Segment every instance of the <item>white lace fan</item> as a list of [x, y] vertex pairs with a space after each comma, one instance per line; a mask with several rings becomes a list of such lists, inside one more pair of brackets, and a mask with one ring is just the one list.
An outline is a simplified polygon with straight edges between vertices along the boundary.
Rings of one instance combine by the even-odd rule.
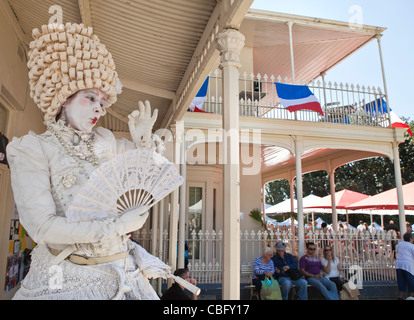
[[153, 151], [144, 149], [134, 149], [118, 155], [114, 158], [104, 163], [92, 172], [88, 181], [80, 190], [69, 207], [66, 213], [68, 222], [88, 221], [88, 220], [118, 216], [130, 210], [144, 206], [150, 207], [180, 186], [183, 182], [183, 178], [180, 176], [176, 166], [161, 155]]

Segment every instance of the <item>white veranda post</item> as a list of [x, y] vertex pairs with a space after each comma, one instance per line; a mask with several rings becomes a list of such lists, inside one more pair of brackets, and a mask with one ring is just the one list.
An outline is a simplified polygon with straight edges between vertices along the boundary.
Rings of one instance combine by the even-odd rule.
[[330, 184], [331, 199], [332, 213], [332, 226], [335, 231], [337, 231], [338, 220], [337, 217], [336, 201], [335, 192], [336, 194], [335, 187], [335, 169], [331, 168], [330, 167], [328, 174], [329, 174]]
[[185, 137], [184, 122], [180, 122], [181, 143], [180, 150], [181, 156], [180, 173], [184, 180], [184, 182], [181, 186], [179, 190], [179, 204], [180, 202], [179, 209], [178, 234], [178, 255], [177, 268], [184, 268], [185, 264], [185, 227], [186, 205], [186, 190], [187, 186], [186, 181], [186, 150]]
[[223, 127], [223, 151], [225, 163], [223, 169], [223, 201], [224, 205], [223, 246], [223, 299], [227, 299], [236, 300], [240, 299], [240, 194], [239, 151], [239, 83], [238, 85], [240, 62], [239, 63], [240, 52], [244, 45], [244, 36], [238, 31], [234, 29], [227, 29], [218, 35], [217, 42], [221, 57], [220, 66], [223, 76], [223, 111], [222, 115]]
[[[172, 192], [171, 196], [170, 215], [170, 229], [169, 236], [170, 234], [169, 251], [169, 258], [168, 260], [173, 272], [177, 269], [177, 254], [178, 228], [179, 206], [179, 189], [177, 189]], [[173, 161], [178, 168], [181, 161], [180, 157], [181, 151], [183, 123], [178, 122], [170, 127], [174, 137], [173, 144]], [[168, 278], [168, 286], [171, 286], [172, 280]]]
[[302, 168], [302, 164], [301, 160], [302, 152], [302, 141], [301, 137], [295, 136], [295, 158], [296, 180], [296, 193], [297, 203], [298, 237], [299, 241], [298, 246], [298, 256], [300, 257], [304, 255], [305, 251], [304, 249], [305, 245], [304, 227], [303, 208], [303, 191]]
[[399, 216], [400, 234], [402, 238], [403, 236], [406, 231], [406, 220], [405, 215], [404, 202], [402, 186], [402, 182], [400, 162], [398, 147], [398, 143], [394, 142], [393, 145], [393, 155], [394, 159], [393, 159], [395, 179], [396, 183], [397, 194], [398, 204]]
[[[393, 158], [395, 178], [396, 184], [398, 204], [399, 216], [400, 230], [401, 238], [406, 231], [406, 223], [404, 207], [404, 202], [403, 195], [401, 173], [400, 162], [397, 139], [393, 143]], [[382, 75], [384, 88], [387, 107], [387, 111], [390, 125], [390, 128], [392, 125], [390, 104], [385, 73], [385, 69], [383, 59], [381, 44], [381, 40], [382, 34], [379, 34], [376, 36], [378, 45]]]

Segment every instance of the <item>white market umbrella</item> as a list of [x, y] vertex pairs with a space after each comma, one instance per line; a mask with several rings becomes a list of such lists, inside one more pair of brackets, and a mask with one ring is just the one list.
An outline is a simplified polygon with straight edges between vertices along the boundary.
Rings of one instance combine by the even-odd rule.
[[[287, 199], [269, 208], [266, 208], [266, 214], [279, 214], [288, 213], [292, 212], [291, 205], [291, 199]], [[303, 206], [310, 206], [315, 202], [322, 198], [311, 194], [304, 198], [303, 199]], [[294, 208], [293, 212], [297, 212], [297, 201], [298, 200], [294, 199]], [[319, 212], [319, 210], [315, 210], [314, 209], [310, 210], [304, 211], [305, 213], [310, 212]]]
[[[282, 222], [278, 224], [281, 226], [291, 226], [291, 220], [293, 219], [289, 218], [285, 220]], [[299, 225], [298, 224], [298, 222], [295, 218], [294, 223], [295, 226]]]

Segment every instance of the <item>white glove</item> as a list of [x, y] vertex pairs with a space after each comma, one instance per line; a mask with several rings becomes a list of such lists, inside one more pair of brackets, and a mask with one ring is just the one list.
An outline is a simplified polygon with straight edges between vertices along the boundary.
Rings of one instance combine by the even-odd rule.
[[163, 155], [165, 154], [166, 148], [164, 143], [160, 137], [154, 134], [153, 136], [152, 134], [152, 140], [154, 144], [155, 151], [160, 154]]
[[123, 235], [137, 230], [143, 226], [147, 219], [149, 214], [148, 210], [148, 206], [142, 206], [142, 207], [131, 210], [123, 214], [123, 215], [116, 219], [116, 230], [119, 235]]
[[151, 279], [160, 278], [167, 279], [169, 274], [171, 273], [171, 269], [169, 266], [165, 265], [164, 267], [156, 266], [150, 266], [142, 269], [142, 272], [145, 278], [146, 277], [147, 279]]
[[142, 147], [148, 149], [152, 147], [151, 139], [152, 129], [156, 121], [158, 114], [158, 109], [155, 109], [151, 117], [151, 107], [149, 101], [145, 101], [145, 105], [140, 100], [138, 104], [139, 110], [134, 111], [128, 116], [129, 120], [128, 124], [131, 136], [133, 141], [137, 147]]

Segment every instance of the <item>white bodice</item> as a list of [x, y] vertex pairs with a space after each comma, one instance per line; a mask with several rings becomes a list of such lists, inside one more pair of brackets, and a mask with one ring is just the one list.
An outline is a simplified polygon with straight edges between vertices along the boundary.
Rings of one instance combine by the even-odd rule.
[[[37, 212], [37, 210], [47, 210], [56, 216], [65, 217], [65, 213], [79, 190], [86, 182], [90, 173], [97, 168], [92, 163], [69, 155], [67, 150], [50, 130], [40, 135], [31, 132], [26, 136], [19, 139], [15, 138], [9, 145], [8, 152], [11, 157], [27, 157], [26, 161], [20, 161], [15, 171], [21, 172], [25, 176], [19, 178], [17, 172], [12, 172], [12, 180], [16, 203], [23, 226], [34, 239], [38, 238], [52, 248], [62, 250], [67, 246], [67, 239], [59, 239], [59, 235], [49, 240], [46, 234], [42, 234], [40, 223], [34, 216], [44, 214], [44, 212]], [[117, 154], [135, 148], [135, 144], [125, 139], [117, 141], [110, 130], [98, 127], [93, 133], [91, 144], [100, 164], [111, 159]], [[78, 250], [74, 253], [85, 256], [105, 256], [127, 250], [126, 241], [128, 237], [115, 234], [101, 241], [90, 243], [76, 243]], [[73, 130], [64, 126], [61, 122], [55, 123], [49, 123], [64, 141], [72, 145]], [[85, 142], [81, 141], [78, 145], [70, 150], [77, 154], [89, 154]], [[29, 197], [25, 196], [35, 194], [41, 190], [49, 190], [49, 195], [44, 192], [37, 197]], [[44, 172], [41, 179], [36, 178], [41, 174], [41, 168], [48, 168], [48, 172]], [[34, 185], [27, 183], [23, 186], [24, 183], [33, 179], [37, 179]], [[25, 192], [19, 192], [20, 188], [25, 188]], [[11, 160], [12, 166], [16, 161]], [[37, 156], [40, 152], [43, 157]], [[51, 194], [53, 201], [49, 198]], [[36, 173], [31, 171], [36, 169]], [[47, 179], [43, 175], [48, 175]]]

